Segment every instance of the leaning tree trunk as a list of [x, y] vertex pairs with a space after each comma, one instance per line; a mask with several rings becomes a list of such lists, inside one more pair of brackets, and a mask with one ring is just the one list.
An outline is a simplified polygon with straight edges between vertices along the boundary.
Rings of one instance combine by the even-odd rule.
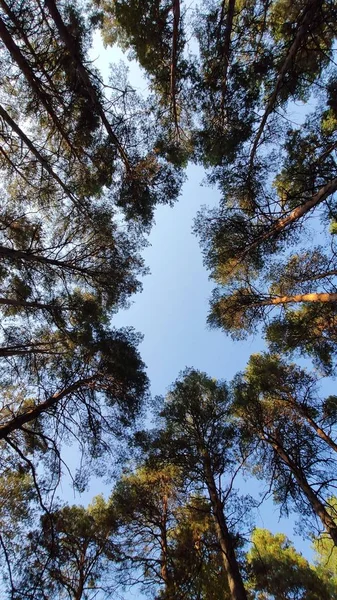
[[82, 388], [87, 389], [93, 386], [97, 376], [93, 376], [81, 379], [80, 379], [62, 390], [54, 394], [44, 401], [18, 414], [8, 421], [0, 425], [0, 440], [4, 439], [13, 432], [20, 429], [25, 425], [35, 420], [43, 414], [56, 406], [64, 398], [76, 392]]
[[302, 204], [293, 209], [287, 216], [279, 218], [270, 226], [268, 230], [262, 233], [254, 240], [245, 247], [237, 259], [232, 269], [232, 273], [240, 266], [248, 255], [256, 248], [260, 246], [265, 242], [272, 238], [276, 237], [284, 231], [294, 225], [307, 214], [323, 202], [330, 196], [337, 191], [337, 178], [334, 179], [325, 184], [320, 190], [309, 199]]
[[337, 302], [337, 293], [314, 292], [314, 293], [299, 294], [286, 296], [282, 296], [272, 297], [255, 303], [251, 306], [271, 306], [283, 304], [298, 303], [310, 302], [323, 303], [330, 303]]
[[277, 441], [268, 440], [265, 436], [263, 439], [273, 447], [275, 451], [281, 459], [283, 463], [287, 465], [294, 477], [299, 487], [306, 497], [315, 513], [321, 521], [327, 532], [331, 537], [335, 546], [337, 547], [337, 524], [328, 512], [326, 508], [308, 482], [304, 474], [291, 459], [283, 447]]
[[211, 466], [209, 455], [205, 453], [204, 460], [204, 470], [206, 482], [214, 519], [216, 532], [221, 551], [223, 565], [226, 573], [231, 596], [231, 600], [247, 600], [247, 596], [238, 564], [236, 558], [232, 539], [228, 529], [222, 505], [216, 486]]

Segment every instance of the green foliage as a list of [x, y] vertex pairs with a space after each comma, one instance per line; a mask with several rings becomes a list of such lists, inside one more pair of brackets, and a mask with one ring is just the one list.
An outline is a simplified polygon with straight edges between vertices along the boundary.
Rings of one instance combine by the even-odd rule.
[[[246, 587], [252, 598], [323, 599], [337, 596], [333, 544], [337, 544], [335, 500], [330, 497], [336, 484], [335, 459], [336, 396], [321, 397], [317, 374], [288, 363], [283, 355], [309, 356], [322, 373], [334, 374], [336, 358], [336, 209], [337, 173], [335, 156], [337, 115], [335, 53], [337, 12], [334, 0], [253, 0], [204, 1], [195, 9], [178, 0], [92, 0], [87, 7], [76, 1], [1, 0], [0, 31], [1, 47], [0, 166], [2, 175], [0, 225], [1, 398], [0, 540], [9, 594], [16, 599], [92, 598], [101, 590], [111, 595], [114, 584], [127, 587], [140, 581], [153, 597], [171, 600], [247, 599]], [[231, 387], [189, 368], [177, 380], [156, 413], [158, 430], [137, 433], [132, 443], [142, 466], [129, 463], [107, 503], [101, 497], [88, 507], [56, 507], [54, 495], [63, 475], [64, 446], [75, 441], [81, 452], [82, 468], [74, 479], [79, 488], [85, 487], [85, 471], [107, 473], [133, 428], [147, 393], [147, 379], [137, 347], [142, 338], [129, 327], [119, 331], [110, 324], [116, 310], [127, 307], [132, 294], [141, 290], [140, 277], [146, 272], [141, 253], [158, 204], [174, 204], [184, 179], [183, 170], [191, 159], [206, 168], [208, 182], [221, 190], [220, 208], [200, 211], [195, 223], [206, 265], [217, 286], [212, 295], [209, 323], [240, 339], [263, 329], [272, 354], [253, 355], [244, 374], [238, 374]], [[265, 480], [285, 513], [294, 508], [309, 521], [313, 511], [329, 535], [314, 540], [319, 557], [315, 569], [300, 556], [285, 536], [256, 529], [243, 569], [242, 540], [244, 515], [253, 504], [248, 497], [239, 499], [232, 487], [243, 464]], [[108, 86], [89, 58], [93, 30], [99, 29], [107, 46], [117, 44], [137, 60], [150, 86], [143, 99], [128, 84], [126, 66], [112, 66]], [[298, 124], [292, 114], [296, 101], [305, 105]]]
[[[332, 598], [337, 597], [337, 551], [335, 546], [332, 542], [330, 538], [323, 533], [313, 538], [313, 546], [315, 553], [315, 557], [316, 569], [320, 577], [324, 580], [325, 584], [329, 590]], [[329, 498], [329, 511], [332, 515], [336, 515], [336, 510], [337, 506], [336, 497]]]
[[[111, 574], [112, 565], [117, 556], [114, 541], [115, 519], [110, 507], [101, 497], [96, 497], [87, 509], [79, 506], [65, 506], [41, 519], [40, 528], [30, 532], [26, 543], [21, 550], [21, 561], [17, 565], [18, 576], [17, 587], [18, 591], [15, 597], [19, 599], [31, 597], [44, 599], [49, 596], [81, 598], [86, 600], [96, 597], [98, 590], [107, 594], [113, 590], [114, 584]], [[22, 570], [20, 575], [20, 566]]]
[[336, 597], [337, 589], [333, 590], [332, 586], [328, 586], [317, 570], [313, 568], [303, 556], [295, 550], [293, 545], [284, 534], [273, 534], [265, 529], [255, 529], [252, 536], [252, 546], [247, 555], [248, 570], [250, 575], [249, 584], [254, 598], [261, 600], [269, 598], [276, 600], [322, 600]]
[[[327, 499], [333, 488], [335, 480], [335, 463], [333, 454], [337, 449], [333, 432], [324, 412], [324, 400], [319, 398], [317, 391], [318, 377], [294, 365], [290, 365], [276, 356], [264, 354], [252, 356], [244, 374], [237, 375], [232, 384], [233, 396], [233, 409], [237, 417], [243, 441], [251, 448], [250, 466], [253, 474], [268, 481], [276, 502], [280, 503], [283, 511], [287, 514], [292, 507], [305, 516], [310, 516], [313, 510], [333, 537], [336, 525], [334, 518], [330, 521], [327, 505]], [[319, 494], [314, 490], [319, 489]]]

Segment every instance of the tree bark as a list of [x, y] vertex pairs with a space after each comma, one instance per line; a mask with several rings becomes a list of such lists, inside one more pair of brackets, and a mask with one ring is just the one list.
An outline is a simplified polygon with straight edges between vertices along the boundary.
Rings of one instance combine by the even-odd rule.
[[[222, 121], [224, 124], [225, 101], [225, 97], [227, 86], [227, 79], [229, 64], [230, 51], [231, 37], [232, 33], [234, 16], [235, 8], [235, 4], [236, 0], [229, 0], [228, 3], [227, 15], [224, 36], [222, 43], [221, 41], [222, 56], [224, 59], [224, 67], [222, 77], [222, 92], [221, 109]], [[221, 29], [225, 8], [225, 0], [223, 0], [220, 21], [219, 25]]]
[[40, 303], [40, 302], [20, 300], [9, 298], [0, 297], [0, 305], [26, 308], [29, 309], [35, 309], [33, 308], [52, 310], [56, 308], [56, 305]]
[[291, 403], [295, 408], [299, 412], [312, 428], [321, 439], [327, 444], [337, 453], [337, 444], [332, 439], [316, 422], [316, 421], [309, 416], [306, 409], [301, 407], [296, 401], [291, 401]]
[[314, 511], [321, 521], [324, 527], [333, 540], [335, 546], [337, 546], [337, 524], [328, 512], [323, 504], [308, 482], [305, 476], [302, 472], [292, 460], [282, 446], [278, 442], [273, 439], [270, 439], [263, 434], [262, 439], [273, 447], [275, 452], [278, 454], [284, 464], [286, 464], [297, 482], [300, 488], [308, 500]]
[[172, 47], [171, 69], [170, 72], [170, 89], [173, 115], [176, 131], [179, 136], [179, 127], [177, 107], [176, 94], [176, 72], [177, 58], [178, 40], [179, 34], [180, 12], [180, 0], [173, 0], [173, 24]]
[[322, 187], [314, 196], [301, 205], [292, 210], [288, 216], [276, 220], [269, 230], [257, 237], [252, 243], [248, 244], [236, 262], [231, 272], [235, 272], [235, 270], [252, 251], [263, 243], [284, 230], [288, 227], [295, 223], [331, 195], [337, 191], [337, 177]]
[[53, 350], [54, 346], [49, 343], [28, 343], [14, 346], [0, 347], [0, 357], [23, 356], [33, 354], [42, 354], [55, 355], [59, 355], [62, 353], [59, 351]]
[[106, 116], [95, 89], [91, 81], [87, 71], [78, 54], [78, 50], [74, 44], [72, 37], [63, 21], [59, 11], [54, 0], [45, 0], [45, 4], [58, 30], [60, 37], [77, 67], [81, 79], [87, 90], [94, 105], [98, 111], [110, 139], [115, 144], [127, 170], [130, 170], [129, 160], [125, 151], [117, 137], [113, 131], [111, 126]]
[[253, 303], [252, 306], [271, 306], [290, 303], [313, 302], [326, 303], [333, 302], [337, 302], [337, 293], [308, 293], [306, 294], [302, 294], [287, 296], [282, 296], [271, 298], [266, 300], [262, 300], [256, 303]]
[[251, 150], [248, 171], [252, 169], [253, 164], [257, 148], [265, 126], [268, 118], [274, 107], [277, 96], [283, 83], [284, 78], [289, 68], [293, 62], [300, 47], [307, 34], [309, 27], [313, 20], [314, 14], [316, 7], [321, 5], [321, 0], [311, 0], [305, 7], [302, 16], [301, 22], [296, 34], [295, 38], [289, 49], [287, 55], [278, 75], [274, 89], [270, 96], [258, 130]]
[[162, 503], [162, 514], [160, 528], [160, 544], [161, 548], [160, 565], [160, 572], [162, 580], [164, 584], [167, 595], [170, 599], [170, 591], [172, 591], [172, 584], [169, 571], [168, 564], [168, 555], [167, 532], [167, 527], [168, 505], [168, 499], [167, 494], [164, 493]]
[[21, 260], [43, 264], [57, 267], [59, 268], [68, 270], [89, 276], [94, 276], [100, 274], [85, 268], [77, 266], [68, 261], [64, 261], [50, 258], [39, 255], [31, 251], [20, 250], [9, 248], [5, 246], [0, 245], [0, 257], [13, 258], [11, 259]]
[[4, 439], [12, 432], [19, 429], [24, 425], [35, 420], [41, 415], [57, 405], [62, 399], [83, 387], [89, 387], [97, 378], [97, 376], [92, 376], [77, 381], [61, 391], [54, 394], [43, 402], [14, 417], [8, 422], [0, 426], [0, 439]]
[[12, 11], [11, 7], [3, 0], [0, 0], [0, 5], [15, 26], [21, 37], [24, 41], [31, 54], [34, 58], [35, 63], [38, 64], [39, 69], [47, 80], [52, 89], [53, 96], [57, 97], [58, 101], [62, 102], [62, 96], [55, 87], [51, 76], [45, 69], [39, 58], [39, 57], [36, 53], [34, 48], [25, 32], [22, 28], [20, 23], [17, 18], [16, 14]]
[[227, 525], [223, 510], [222, 504], [219, 497], [211, 467], [210, 459], [208, 454], [204, 452], [204, 461], [203, 459], [205, 478], [206, 482], [214, 519], [216, 532], [221, 550], [223, 564], [227, 577], [232, 600], [247, 600], [247, 595], [244, 586], [242, 578], [236, 558], [232, 540]]
[[12, 57], [24, 75], [27, 81], [37, 96], [50, 117], [55, 126], [75, 156], [79, 159], [78, 155], [71, 142], [58, 117], [52, 107], [48, 98], [45, 93], [41, 88], [41, 82], [36, 77], [27, 61], [9, 33], [3, 21], [0, 16], [0, 36]]
[[0, 115], [6, 122], [10, 127], [18, 136], [21, 140], [27, 147], [35, 157], [41, 165], [51, 176], [59, 185], [70, 199], [76, 204], [76, 199], [72, 193], [60, 178], [54, 171], [46, 158], [44, 158], [31, 141], [21, 129], [10, 116], [4, 108], [0, 105]]

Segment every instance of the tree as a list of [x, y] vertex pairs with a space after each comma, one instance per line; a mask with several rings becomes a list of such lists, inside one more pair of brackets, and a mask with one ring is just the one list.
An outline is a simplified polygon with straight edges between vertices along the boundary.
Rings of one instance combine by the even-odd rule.
[[195, 104], [192, 88], [195, 68], [191, 59], [187, 56], [186, 49], [185, 11], [180, 0], [169, 2], [165, 0], [153, 2], [136, 0], [132, 1], [119, 0], [115, 3], [108, 0], [94, 0], [98, 8], [98, 17], [101, 23], [103, 39], [106, 45], [112, 45], [117, 42], [124, 50], [130, 50], [132, 56], [136, 58], [148, 78], [153, 96], [149, 98], [149, 107], [156, 120], [156, 151], [175, 165], [185, 165], [191, 151], [191, 139], [190, 132], [192, 115]]
[[219, 598], [230, 599], [226, 573], [223, 567], [221, 553], [209, 505], [205, 497], [199, 496], [191, 496], [186, 503], [177, 512], [177, 524], [172, 533], [172, 542], [171, 549], [173, 569], [173, 576], [176, 586], [180, 591], [182, 597], [206, 600], [215, 600]]
[[[312, 418], [314, 409], [310, 405], [310, 396], [301, 401], [301, 394], [308, 389], [305, 382], [306, 374], [299, 369], [288, 367], [286, 384], [282, 378], [285, 374], [284, 367], [273, 360], [253, 357], [245, 373], [237, 376], [233, 381], [234, 409], [243, 438], [254, 450], [252, 466], [255, 474], [268, 480], [276, 501], [281, 502], [284, 509], [288, 510], [291, 501], [295, 502], [296, 509], [305, 514], [315, 513], [336, 546], [337, 542], [337, 525], [335, 516], [328, 510], [327, 497], [335, 481], [334, 471], [335, 465], [327, 449], [331, 449], [332, 438], [328, 440]], [[295, 389], [299, 399], [294, 400], [293, 395]], [[310, 375], [307, 380], [311, 392]], [[276, 382], [276, 388], [271, 384]]]
[[319, 389], [320, 379], [316, 372], [310, 372], [294, 364], [289, 364], [281, 356], [263, 353], [252, 355], [247, 366], [246, 376], [249, 383], [262, 397], [290, 419], [300, 423], [304, 421], [311, 429], [327, 446], [327, 450], [337, 452], [337, 445], [334, 438], [334, 412], [327, 409], [329, 405], [333, 406], [335, 399], [332, 395], [327, 398], [321, 398]]
[[[325, 582], [325, 584], [328, 588], [332, 597], [334, 593], [336, 594], [337, 581], [336, 558], [337, 553], [336, 548], [328, 537], [324, 533], [319, 536], [316, 536], [313, 540], [313, 546], [315, 553], [315, 557], [316, 569], [319, 575]], [[336, 497], [329, 498], [329, 510], [332, 514], [336, 514]]]
[[[210, 379], [204, 374], [191, 369], [185, 371], [172, 388], [160, 413], [164, 425], [159, 433], [157, 440], [153, 440], [154, 448], [158, 448], [160, 460], [164, 457], [181, 469], [186, 481], [200, 489], [205, 489], [213, 516], [215, 529], [221, 552], [223, 567], [226, 573], [230, 595], [233, 600], [243, 599], [247, 597], [236, 553], [235, 537], [230, 531], [225, 507], [229, 504], [235, 476], [242, 460], [235, 445], [235, 432], [229, 419], [229, 399], [226, 385]], [[247, 511], [247, 505], [242, 503], [243, 511]], [[222, 478], [227, 478], [227, 486], [223, 483]]]
[[12, 591], [15, 589], [15, 570], [14, 566], [22, 544], [22, 531], [31, 525], [34, 519], [36, 507], [36, 503], [38, 499], [34, 486], [34, 482], [25, 464], [18, 465], [16, 461], [10, 461], [3, 451], [3, 460], [6, 465], [6, 469], [1, 473], [0, 484], [0, 524], [1, 528], [0, 539], [0, 545], [1, 549], [0, 558], [0, 562], [2, 567], [1, 580], [1, 585]]
[[[243, 337], [255, 330], [263, 322], [267, 327], [266, 334], [278, 349], [309, 353], [326, 368], [331, 367], [335, 345], [335, 253], [332, 239], [330, 252], [303, 247], [319, 226], [317, 217], [311, 229], [312, 216], [322, 216], [324, 236], [334, 214], [334, 195], [337, 189], [336, 166], [334, 157], [336, 122], [335, 101], [335, 76], [331, 69], [332, 59], [329, 31], [336, 19], [335, 7], [330, 3], [300, 2], [256, 3], [249, 13], [248, 3], [231, 13], [232, 3], [223, 3], [222, 11], [216, 2], [212, 11], [205, 14], [208, 30], [202, 22], [200, 30], [207, 48], [209, 65], [216, 66], [221, 49], [225, 48], [227, 62], [225, 92], [235, 81], [236, 60], [240, 58], [244, 75], [236, 83], [232, 97], [248, 100], [233, 112], [235, 116], [246, 106], [248, 114], [247, 129], [240, 127], [237, 136], [229, 118], [229, 133], [224, 144], [216, 145], [220, 137], [214, 136], [214, 148], [210, 160], [207, 149], [201, 149], [199, 156], [211, 165], [210, 182], [218, 184], [223, 194], [219, 209], [205, 210], [198, 215], [195, 229], [200, 238], [206, 264], [218, 286], [211, 301], [210, 324], [221, 327], [235, 337]], [[282, 119], [288, 120], [288, 104], [297, 98], [305, 102], [320, 88], [320, 94], [315, 109], [306, 117], [303, 125], [283, 127]], [[311, 316], [317, 325], [313, 332], [300, 326]], [[219, 79], [217, 102], [224, 102]], [[319, 271], [310, 270], [310, 258], [319, 266]], [[243, 18], [246, 32], [236, 36]], [[221, 23], [230, 37], [220, 38]], [[277, 308], [282, 310], [280, 318], [273, 319]], [[225, 107], [229, 112], [230, 101], [225, 99]], [[286, 261], [279, 258], [286, 251]], [[215, 44], [219, 48], [215, 61]]]
[[[171, 202], [179, 189], [179, 172], [174, 173], [164, 161], [156, 159], [150, 127], [146, 130], [136, 115], [142, 105], [139, 100], [131, 118], [126, 109], [130, 110], [132, 103], [127, 99], [136, 97], [134, 91], [118, 77], [119, 86], [112, 76], [111, 97], [106, 99], [107, 88], [103, 83], [98, 72], [91, 65], [87, 57], [93, 25], [90, 19], [85, 21], [82, 12], [73, 4], [57, 4], [53, 1], [42, 4], [33, 0], [23, 6], [11, 1], [3, 0], [1, 7], [3, 15], [0, 36], [3, 43], [3, 59], [9, 67], [3, 75], [6, 105], [11, 108], [16, 93], [13, 89], [14, 80], [22, 93], [13, 113], [4, 106], [0, 109], [4, 127], [4, 150], [2, 157], [4, 164], [20, 179], [31, 181], [31, 175], [27, 169], [33, 164], [39, 175], [48, 174], [50, 180], [70, 201], [83, 209], [90, 196], [100, 196], [109, 188], [115, 201], [129, 216], [147, 224], [151, 221], [154, 205], [158, 201]], [[21, 128], [20, 117], [29, 120], [29, 130]], [[27, 162], [19, 151], [21, 144], [25, 145]]]
[[112, 576], [113, 564], [117, 556], [114, 540], [116, 523], [110, 507], [101, 497], [97, 497], [86, 509], [79, 506], [65, 506], [41, 518], [40, 527], [28, 533], [27, 542], [21, 550], [21, 555], [16, 567], [17, 574], [16, 589], [13, 590], [15, 598], [22, 599], [27, 598], [46, 599], [51, 596], [76, 600], [85, 600], [96, 597], [98, 592], [109, 596], [116, 586]]
[[111, 502], [118, 517], [119, 528], [118, 532], [121, 555], [120, 580], [125, 585], [130, 585], [141, 582], [146, 590], [148, 587], [161, 590], [160, 597], [179, 598], [179, 591], [173, 576], [172, 557], [170, 549], [170, 538], [176, 523], [176, 513], [181, 497], [179, 472], [172, 467], [167, 466], [162, 469], [152, 469], [145, 466], [140, 468], [134, 473], [124, 475], [114, 488], [111, 498]]
[[[140, 134], [138, 116], [144, 107], [122, 76], [116, 72], [111, 75], [111, 95], [88, 59], [93, 24], [74, 3], [41, 3], [33, 0], [23, 4], [4, 0], [0, 4], [0, 29], [2, 68], [0, 73], [2, 92], [0, 113], [2, 146], [0, 159], [3, 179], [0, 221], [1, 291], [0, 305], [2, 321], [0, 359], [3, 372], [0, 435], [3, 450], [8, 460], [17, 459], [19, 465], [26, 464], [36, 484], [46, 491], [57, 486], [64, 466], [62, 452], [64, 442], [75, 441], [90, 460], [114, 445], [106, 436], [127, 431], [139, 410], [147, 385], [142, 362], [136, 348], [140, 338], [129, 329], [118, 331], [110, 325], [112, 315], [118, 308], [126, 306], [132, 293], [140, 288], [138, 277], [145, 272], [139, 252], [145, 244], [140, 229], [149, 224], [155, 203], [180, 184], [162, 171], [152, 152], [151, 125]], [[49, 487], [43, 484], [37, 465], [42, 460], [52, 475]], [[119, 210], [122, 205], [133, 225], [126, 225]], [[128, 185], [134, 191], [128, 197]]]
[[212, 600], [216, 598], [228, 598], [227, 579], [222, 567], [221, 555], [208, 504], [203, 496], [191, 494], [184, 486], [179, 470], [171, 465], [166, 464], [159, 468], [144, 464], [134, 472], [125, 474], [117, 483], [111, 495], [111, 504], [115, 513], [118, 525], [116, 540], [119, 548], [119, 564], [117, 571], [119, 584], [125, 587], [140, 584], [145, 592], [153, 597], [169, 600], [187, 599]]
[[277, 600], [305, 600], [321, 600], [335, 597], [337, 590], [328, 587], [317, 571], [301, 554], [296, 551], [293, 545], [284, 534], [273, 534], [265, 529], [255, 529], [252, 535], [252, 546], [247, 555], [248, 568], [250, 576], [250, 587], [254, 597], [259, 599], [270, 598]]

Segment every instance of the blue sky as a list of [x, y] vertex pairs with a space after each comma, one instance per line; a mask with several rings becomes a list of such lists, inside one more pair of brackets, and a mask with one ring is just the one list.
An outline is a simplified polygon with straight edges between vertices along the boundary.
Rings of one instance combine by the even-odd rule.
[[[181, 196], [173, 208], [166, 206], [157, 207], [155, 218], [155, 223], [149, 238], [150, 245], [144, 251], [145, 262], [151, 273], [143, 279], [143, 292], [134, 296], [132, 306], [127, 310], [121, 311], [112, 319], [115, 327], [132, 326], [145, 336], [140, 348], [142, 357], [147, 366], [153, 395], [164, 394], [183, 369], [189, 366], [205, 371], [211, 377], [229, 380], [239, 371], [243, 369], [252, 353], [261, 351], [264, 347], [260, 337], [251, 338], [246, 341], [234, 342], [219, 330], [210, 330], [206, 324], [210, 294], [213, 286], [202, 263], [202, 257], [197, 238], [192, 233], [192, 225], [197, 212], [202, 205], [215, 206], [220, 198], [217, 190], [201, 185], [204, 173], [200, 167], [190, 166], [187, 173], [188, 179], [183, 188]], [[267, 528], [274, 532], [285, 532], [305, 556], [311, 558], [310, 542], [294, 535], [293, 530], [296, 518], [279, 520], [279, 508], [269, 499], [256, 512], [256, 526]], [[96, 35], [92, 56], [105, 78], [108, 74], [109, 62], [126, 58], [120, 50], [104, 49], [100, 39]], [[246, 482], [241, 478], [240, 487], [243, 494], [252, 493], [257, 499], [268, 487], [251, 479]], [[67, 498], [71, 502], [86, 502], [99, 492], [109, 495], [110, 489], [96, 480], [90, 491], [80, 498]], [[147, 88], [136, 63], [130, 63], [130, 79], [133, 86], [143, 91]]]
[[[135, 296], [132, 306], [128, 310], [119, 312], [112, 322], [117, 326], [132, 326], [145, 336], [140, 348], [142, 357], [147, 366], [153, 395], [164, 395], [169, 387], [186, 366], [197, 368], [218, 379], [230, 380], [239, 371], [244, 369], [251, 354], [260, 351], [265, 347], [261, 339], [257, 336], [244, 341], [235, 342], [219, 330], [210, 330], [206, 324], [210, 294], [214, 285], [208, 278], [197, 239], [192, 233], [193, 220], [199, 208], [204, 204], [215, 206], [220, 198], [217, 190], [200, 185], [205, 173], [199, 167], [188, 167], [188, 178], [180, 198], [173, 208], [167, 206], [157, 207], [155, 224], [149, 237], [150, 246], [144, 252], [145, 261], [151, 273], [143, 279], [143, 291]], [[256, 526], [287, 534], [306, 557], [311, 558], [312, 554], [309, 542], [294, 534], [295, 517], [279, 520], [279, 508], [270, 499], [262, 504], [256, 514]], [[246, 481], [238, 477], [241, 494], [251, 494], [258, 500], [269, 486], [250, 478]]]
[[218, 204], [218, 191], [200, 185], [205, 172], [199, 167], [188, 167], [188, 180], [184, 186], [182, 195], [174, 207], [162, 206], [157, 209], [155, 223], [149, 238], [150, 245], [144, 252], [145, 263], [150, 269], [150, 274], [143, 279], [143, 291], [135, 296], [131, 308], [118, 313], [112, 322], [117, 325], [131, 325], [144, 334], [144, 340], [141, 346], [142, 357], [147, 365], [153, 394], [163, 394], [182, 369], [189, 366], [205, 371], [212, 377], [230, 379], [236, 372], [244, 367], [251, 353], [263, 347], [259, 339], [242, 342], [233, 342], [218, 330], [210, 330], [206, 324], [210, 294], [213, 286], [203, 265], [201, 251], [197, 239], [192, 233], [193, 221], [199, 208], [204, 204], [211, 206]]

